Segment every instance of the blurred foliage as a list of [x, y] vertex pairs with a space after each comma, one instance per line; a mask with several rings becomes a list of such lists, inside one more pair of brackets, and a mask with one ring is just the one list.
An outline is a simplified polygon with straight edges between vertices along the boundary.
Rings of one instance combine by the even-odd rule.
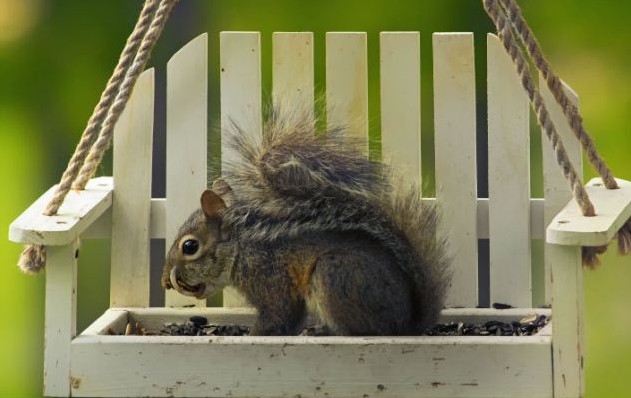
[[[4, 185], [0, 199], [0, 225], [4, 228], [46, 189], [57, 181], [109, 76], [140, 8], [140, 1], [112, 0], [106, 2], [22, 0], [0, 0], [0, 179]], [[222, 30], [256, 30], [262, 32], [264, 88], [269, 92], [271, 76], [270, 67], [271, 31], [315, 31], [316, 81], [320, 92], [324, 86], [324, 31], [368, 31], [369, 41], [371, 116], [372, 147], [378, 150], [378, 32], [390, 30], [421, 30], [424, 172], [430, 194], [433, 165], [432, 145], [431, 31], [475, 31], [477, 73], [480, 83], [485, 79], [485, 33], [493, 30], [478, 0], [397, 0], [322, 0], [318, 1], [270, 0], [265, 2], [250, 0], [181, 0], [151, 60], [161, 79], [169, 56], [198, 33], [210, 31], [211, 68], [218, 69], [218, 33]], [[580, 95], [587, 126], [607, 161], [619, 177], [631, 179], [631, 134], [626, 130], [630, 106], [631, 54], [629, 46], [631, 3], [582, 0], [521, 0], [524, 11], [556, 70]], [[631, 369], [631, 342], [627, 337], [631, 322], [627, 303], [631, 302], [631, 260], [607, 253], [598, 272], [586, 272], [587, 398], [629, 397]], [[44, 276], [26, 277], [13, 267], [21, 247], [0, 239], [1, 279], [0, 300], [4, 324], [0, 329], [0, 397], [41, 397], [42, 383]], [[80, 330], [96, 318], [108, 304], [108, 242], [88, 242], [80, 265], [78, 323]], [[219, 110], [217, 73], [212, 72], [210, 111], [215, 118]], [[484, 84], [478, 86], [480, 131], [485, 127]], [[540, 167], [533, 165], [533, 194], [540, 195]], [[532, 135], [533, 155], [538, 158], [539, 135]], [[110, 174], [108, 162], [99, 173]], [[586, 168], [586, 176], [595, 175]]]

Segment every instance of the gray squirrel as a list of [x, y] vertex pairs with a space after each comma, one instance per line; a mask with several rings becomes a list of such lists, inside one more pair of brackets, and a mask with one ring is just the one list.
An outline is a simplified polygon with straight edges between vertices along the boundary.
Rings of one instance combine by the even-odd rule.
[[438, 217], [435, 207], [422, 202], [417, 188], [402, 189], [394, 183], [389, 168], [381, 162], [370, 160], [342, 127], [318, 133], [315, 122], [308, 112], [284, 112], [278, 108], [272, 108], [265, 120], [262, 137], [255, 138], [235, 126], [230, 147], [240, 159], [224, 167], [222, 178], [215, 181], [201, 196], [201, 208], [195, 211], [182, 226], [167, 255], [162, 278], [162, 286], [196, 298], [210, 297], [229, 284], [236, 287], [257, 310], [257, 320], [250, 335], [295, 335], [301, 331], [307, 314], [314, 316], [330, 333], [338, 335], [417, 335], [436, 322], [443, 307], [450, 274], [444, 239], [437, 235]]

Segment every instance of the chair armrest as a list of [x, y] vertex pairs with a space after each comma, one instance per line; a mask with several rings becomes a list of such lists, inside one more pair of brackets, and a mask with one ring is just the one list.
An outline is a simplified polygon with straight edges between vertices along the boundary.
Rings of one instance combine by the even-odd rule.
[[569, 202], [547, 227], [546, 238], [547, 243], [572, 246], [600, 246], [607, 245], [615, 236], [617, 232], [627, 221], [631, 216], [631, 182], [617, 179], [620, 189], [614, 190], [606, 189], [599, 178], [594, 178], [586, 185], [586, 189], [597, 213], [596, 217], [585, 217], [581, 214], [579, 206], [574, 199]]
[[42, 214], [48, 203], [54, 194], [56, 185], [50, 189], [35, 202], [10, 225], [9, 232], [9, 240], [17, 243], [45, 245], [65, 245], [71, 243], [112, 205], [113, 183], [113, 177], [99, 177], [89, 181], [85, 190], [69, 192], [57, 215], [53, 216], [46, 216]]

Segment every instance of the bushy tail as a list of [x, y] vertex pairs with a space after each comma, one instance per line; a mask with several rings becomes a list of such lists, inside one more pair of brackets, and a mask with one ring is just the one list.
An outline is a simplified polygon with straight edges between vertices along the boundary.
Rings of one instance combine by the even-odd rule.
[[419, 332], [423, 332], [437, 320], [443, 307], [448, 286], [451, 280], [450, 259], [447, 253], [446, 241], [440, 234], [438, 230], [439, 222], [439, 214], [435, 204], [425, 202], [421, 200], [420, 190], [410, 186], [408, 190], [400, 189], [394, 192], [391, 198], [390, 216], [397, 228], [405, 238], [409, 252], [409, 257], [401, 260], [406, 261], [404, 268], [414, 281], [415, 309], [415, 329]]
[[354, 231], [364, 233], [373, 238], [392, 253], [402, 270], [408, 274], [413, 282], [416, 307], [414, 330], [420, 333], [435, 322], [442, 308], [449, 279], [447, 258], [443, 240], [437, 236], [438, 215], [434, 206], [422, 203], [418, 189], [400, 190], [393, 188], [389, 168], [380, 162], [369, 160], [365, 151], [342, 127], [318, 133], [310, 112], [295, 108], [288, 109], [271, 108], [265, 122], [262, 137], [253, 137], [235, 126], [231, 146], [240, 157], [223, 170], [225, 179], [234, 191], [235, 201], [224, 213], [224, 221], [231, 229], [239, 231], [240, 239], [247, 241], [271, 241], [302, 236], [311, 233]]
[[234, 125], [230, 147], [240, 156], [232, 163], [227, 163], [223, 174], [233, 188], [249, 200], [258, 199], [267, 201], [271, 198], [284, 199], [288, 198], [307, 199], [315, 197], [358, 198], [372, 198], [387, 189], [388, 180], [384, 176], [384, 166], [379, 162], [370, 160], [366, 155], [366, 144], [358, 141], [342, 127], [335, 127], [320, 131], [316, 128], [316, 121], [307, 107], [295, 105], [291, 108], [274, 106], [267, 110], [262, 137], [254, 137]]

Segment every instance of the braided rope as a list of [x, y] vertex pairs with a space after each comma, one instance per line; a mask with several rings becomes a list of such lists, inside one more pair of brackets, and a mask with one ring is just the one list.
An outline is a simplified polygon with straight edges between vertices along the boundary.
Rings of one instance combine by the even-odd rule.
[[[532, 104], [537, 109], [536, 102], [538, 93], [533, 97], [528, 87], [535, 85], [524, 81], [524, 76], [521, 71], [524, 67], [523, 55], [513, 35], [514, 29], [537, 69], [541, 72], [556, 101], [560, 105], [567, 120], [574, 134], [578, 139], [587, 155], [590, 162], [600, 175], [606, 189], [617, 189], [618, 185], [610, 170], [598, 153], [590, 136], [583, 126], [583, 120], [578, 109], [569, 99], [563, 89], [561, 81], [556, 75], [542, 53], [541, 48], [515, 0], [500, 0], [500, 5], [494, 0], [484, 0], [485, 9], [495, 24], [506, 49], [510, 54], [520, 73], [524, 87], [528, 93]], [[619, 254], [624, 255], [631, 254], [631, 218], [617, 232]], [[594, 247], [582, 247], [583, 265], [593, 269], [599, 264], [598, 256], [607, 251], [607, 245]], [[593, 204], [586, 209], [580, 198], [581, 192], [577, 192], [574, 184], [570, 179], [573, 193], [584, 215], [593, 214]], [[541, 120], [541, 116], [537, 110], [538, 119], [544, 131], [548, 132]], [[542, 118], [552, 125], [548, 117]], [[556, 150], [558, 163], [560, 161], [559, 154]], [[506, 20], [510, 20], [511, 28]], [[530, 75], [525, 80], [531, 80]], [[543, 108], [545, 112], [545, 106], [542, 102]], [[563, 173], [567, 176], [565, 168]], [[588, 198], [586, 192], [584, 198]]]
[[132, 92], [137, 79], [144, 69], [147, 62], [150, 57], [151, 52], [163, 29], [170, 13], [177, 0], [162, 0], [158, 9], [144, 38], [132, 65], [129, 70], [116, 96], [114, 103], [109, 111], [96, 141], [92, 147], [73, 185], [73, 189], [83, 189], [89, 180], [94, 174], [101, 161], [104, 154], [109, 147], [111, 143], [115, 125], [124, 109], [127, 102]]
[[600, 175], [605, 185], [608, 189], [617, 189], [618, 185], [610, 170], [601, 157], [598, 152], [589, 133], [585, 129], [583, 123], [583, 119], [577, 107], [571, 102], [562, 88], [562, 84], [559, 78], [553, 71], [549, 63], [543, 54], [540, 46], [531, 29], [525, 20], [521, 10], [515, 0], [500, 0], [508, 18], [514, 27], [537, 69], [541, 72], [546, 82], [554, 97], [563, 110], [566, 117], [572, 130], [584, 149], [590, 162]]
[[99, 101], [92, 114], [77, 146], [62, 177], [53, 197], [47, 206], [44, 214], [50, 216], [56, 214], [61, 205], [87, 156], [92, 145], [111, 106], [128, 70], [132, 63], [144, 36], [148, 29], [158, 4], [158, 0], [147, 0], [144, 5], [135, 27], [126, 44], [113, 74], [108, 81]]
[[498, 30], [500, 40], [516, 66], [522, 85], [526, 92], [537, 117], [538, 122], [551, 144], [558, 164], [561, 168], [565, 177], [569, 181], [573, 195], [579, 205], [584, 216], [595, 216], [595, 210], [583, 185], [570, 160], [554, 125], [551, 120], [545, 103], [534, 83], [524, 56], [513, 34], [512, 28], [501, 8], [496, 0], [483, 0], [485, 9]]
[[[44, 214], [49, 216], [56, 214], [70, 189], [83, 189], [89, 178], [84, 177], [93, 174], [110, 142], [114, 126], [126, 104], [136, 80], [142, 71], [171, 11], [177, 0], [161, 0], [158, 7], [159, 0], [146, 0], [134, 29], [128, 39], [113, 73], [108, 82], [66, 169], [51, 201], [46, 208]], [[44, 268], [46, 261], [46, 247], [39, 245], [26, 245], [18, 261], [18, 267], [24, 272], [30, 274], [39, 272]], [[95, 142], [96, 131], [100, 132]], [[86, 162], [91, 166], [86, 170]]]

